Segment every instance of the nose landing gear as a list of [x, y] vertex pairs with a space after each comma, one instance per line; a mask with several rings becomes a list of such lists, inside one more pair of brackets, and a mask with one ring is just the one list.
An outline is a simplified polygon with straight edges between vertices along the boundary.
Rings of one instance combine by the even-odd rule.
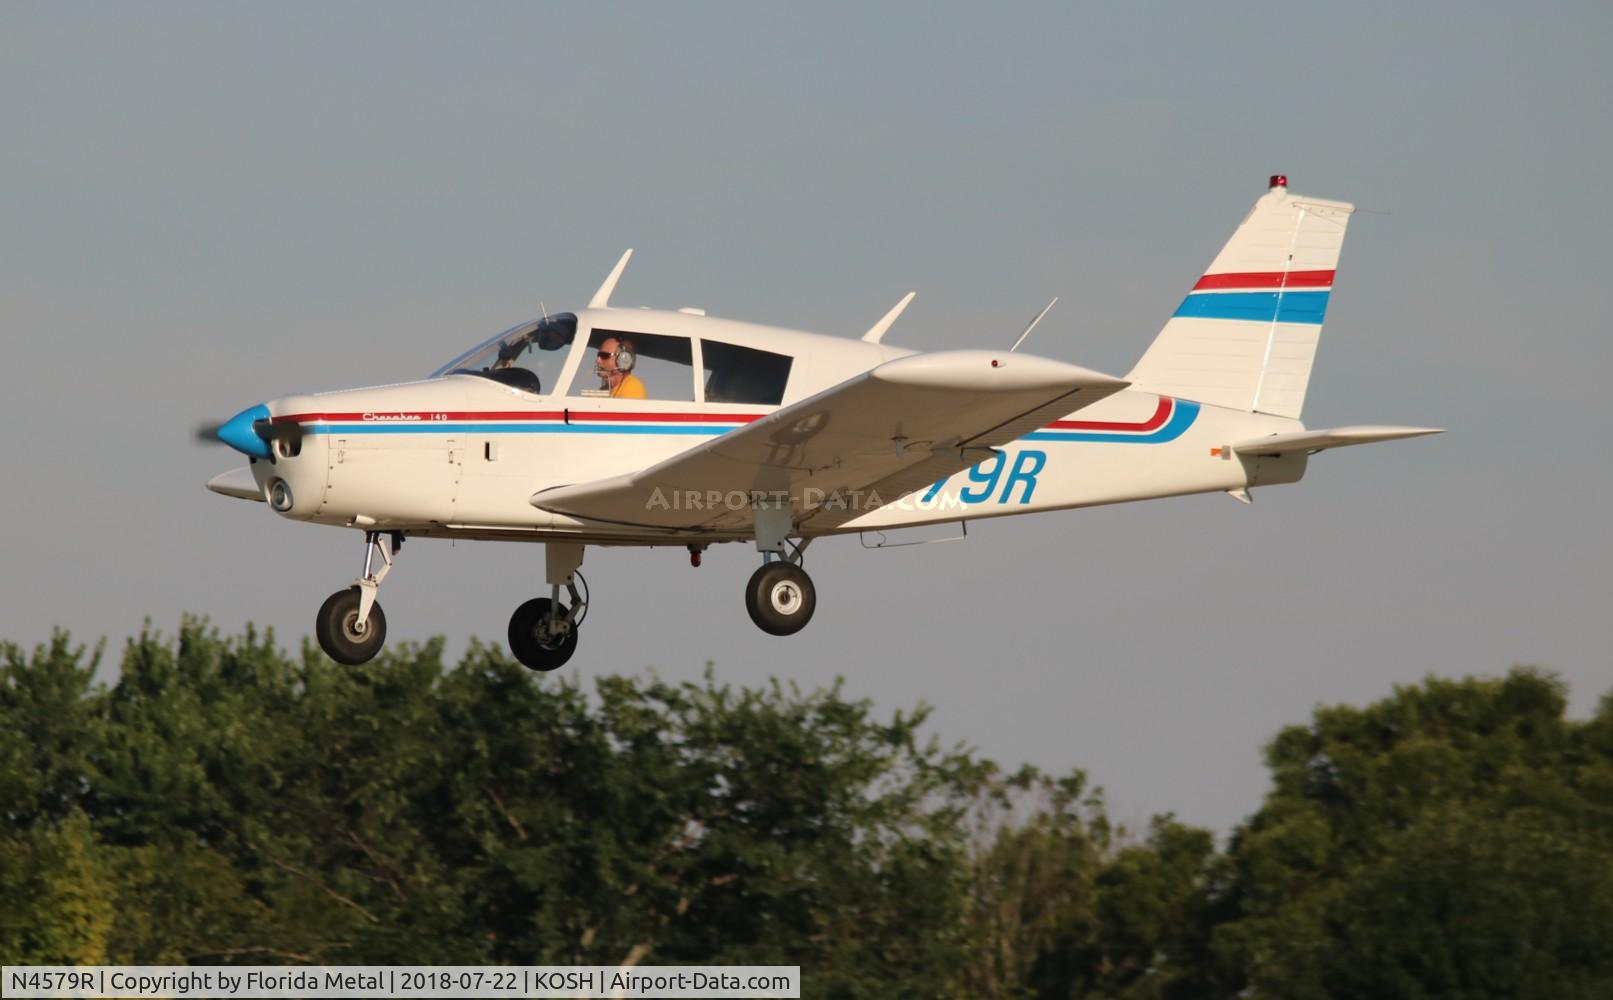
[[[363, 664], [378, 654], [385, 641], [386, 621], [382, 607], [375, 601], [378, 587], [392, 567], [396, 554], [402, 547], [403, 535], [395, 531], [388, 535], [390, 545], [383, 545], [380, 532], [366, 532], [366, 552], [363, 575], [350, 587], [332, 594], [323, 604], [316, 617], [315, 634], [320, 647], [336, 662], [351, 666]], [[381, 554], [382, 563], [379, 569], [374, 568], [374, 555]]]
[[372, 604], [367, 617], [360, 621], [361, 590], [356, 586], [334, 593], [322, 605], [317, 615], [315, 631], [319, 645], [331, 659], [348, 666], [356, 666], [367, 662], [378, 654], [384, 643], [386, 632], [386, 619], [380, 604]]

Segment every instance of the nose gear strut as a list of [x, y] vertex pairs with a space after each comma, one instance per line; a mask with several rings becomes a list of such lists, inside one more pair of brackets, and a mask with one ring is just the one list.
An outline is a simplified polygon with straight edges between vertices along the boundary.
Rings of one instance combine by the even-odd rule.
[[[354, 667], [369, 661], [380, 651], [386, 636], [386, 621], [384, 611], [375, 599], [379, 586], [391, 569], [403, 543], [403, 533], [367, 531], [365, 535], [365, 555], [363, 573], [350, 588], [333, 593], [324, 603], [316, 616], [315, 633], [320, 646], [334, 661]], [[375, 557], [379, 553], [382, 563], [376, 568]], [[382, 544], [383, 533], [389, 544]]]

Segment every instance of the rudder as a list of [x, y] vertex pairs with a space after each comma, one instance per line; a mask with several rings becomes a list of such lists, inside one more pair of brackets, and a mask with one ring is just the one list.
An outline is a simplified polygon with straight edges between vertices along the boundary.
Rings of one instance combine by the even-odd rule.
[[1352, 205], [1289, 194], [1285, 177], [1273, 176], [1268, 194], [1263, 195], [1127, 377], [1136, 389], [1220, 406], [1296, 418], [1300, 415]]

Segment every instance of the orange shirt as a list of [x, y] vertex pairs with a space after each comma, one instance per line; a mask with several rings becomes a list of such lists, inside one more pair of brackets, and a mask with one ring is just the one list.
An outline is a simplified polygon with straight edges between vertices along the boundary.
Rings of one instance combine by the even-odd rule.
[[628, 373], [622, 379], [610, 392], [610, 398], [643, 399], [648, 398], [644, 383], [635, 375]]

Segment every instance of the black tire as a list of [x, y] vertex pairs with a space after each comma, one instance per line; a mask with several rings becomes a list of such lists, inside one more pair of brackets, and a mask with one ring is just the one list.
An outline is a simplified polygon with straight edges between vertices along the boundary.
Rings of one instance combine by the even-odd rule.
[[356, 666], [367, 662], [376, 656], [384, 644], [386, 633], [386, 619], [379, 602], [373, 604], [364, 628], [360, 630], [356, 627], [361, 593], [356, 585], [348, 589], [334, 593], [324, 603], [317, 614], [315, 631], [319, 645], [332, 660], [345, 665]]
[[[578, 641], [578, 630], [574, 625], [558, 643], [548, 638], [542, 627], [549, 613], [551, 602], [548, 598], [534, 598], [521, 604], [511, 616], [508, 629], [508, 640], [511, 651], [519, 662], [529, 669], [540, 672], [552, 671], [564, 665], [575, 652]], [[560, 605], [560, 615], [564, 615], [569, 611], [565, 605]]]
[[764, 631], [777, 636], [789, 635], [799, 631], [810, 621], [815, 610], [815, 589], [808, 575], [796, 565], [778, 561], [765, 564], [752, 575], [746, 588], [746, 608], [755, 624]]

